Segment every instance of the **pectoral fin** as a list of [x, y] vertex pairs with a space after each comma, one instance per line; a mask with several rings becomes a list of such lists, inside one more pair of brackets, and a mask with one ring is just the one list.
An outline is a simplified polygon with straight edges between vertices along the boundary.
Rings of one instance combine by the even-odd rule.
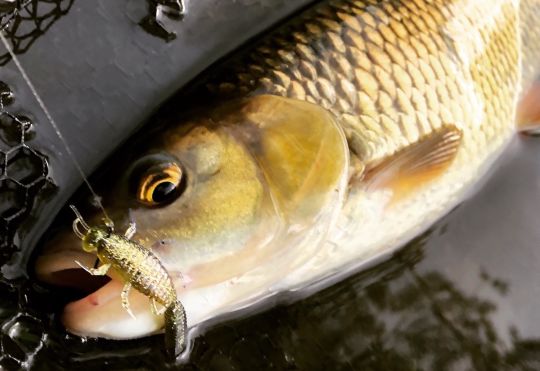
[[462, 137], [462, 131], [454, 125], [445, 125], [438, 130], [420, 139], [415, 143], [403, 149], [391, 156], [368, 167], [363, 180], [369, 190], [388, 188], [393, 191], [392, 202], [403, 198], [418, 188], [438, 177], [451, 165], [457, 153]]

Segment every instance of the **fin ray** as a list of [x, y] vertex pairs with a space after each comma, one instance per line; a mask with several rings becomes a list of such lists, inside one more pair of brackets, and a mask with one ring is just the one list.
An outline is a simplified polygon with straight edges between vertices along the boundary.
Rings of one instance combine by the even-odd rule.
[[451, 164], [457, 153], [462, 137], [462, 131], [455, 125], [445, 125], [436, 131], [421, 138], [415, 143], [367, 168], [364, 179], [368, 190], [374, 190], [388, 187], [394, 191], [393, 200], [400, 199], [418, 187], [441, 175]]

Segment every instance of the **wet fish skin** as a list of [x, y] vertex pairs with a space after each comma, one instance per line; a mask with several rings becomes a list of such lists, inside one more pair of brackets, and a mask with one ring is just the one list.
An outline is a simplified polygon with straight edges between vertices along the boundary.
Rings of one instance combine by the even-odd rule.
[[538, 21], [538, 14], [540, 14], [540, 1], [536, 0], [526, 0], [521, 2], [520, 10], [521, 47], [522, 55], [522, 85], [524, 92], [528, 89], [532, 81], [538, 80], [540, 60], [540, 24]]
[[538, 26], [527, 29], [525, 41], [532, 47], [520, 47], [519, 17], [529, 20], [526, 25], [535, 24], [532, 20], [540, 7], [538, 1], [494, 1], [412, 1], [333, 1], [316, 6], [236, 61], [209, 84], [209, 89], [223, 96], [268, 93], [313, 102], [330, 110], [343, 120], [351, 150], [366, 163], [383, 158], [410, 144], [444, 124], [477, 125], [470, 139], [478, 151], [470, 156], [478, 156], [487, 143], [498, 142], [502, 131], [507, 135], [513, 128], [515, 105], [501, 103], [514, 101], [521, 88], [519, 77], [521, 73], [520, 58], [523, 52], [523, 69], [538, 71], [533, 59], [540, 49]]
[[[227, 60], [195, 92], [187, 107], [197, 102], [201, 109], [195, 114], [188, 113], [157, 135], [147, 149], [127, 158], [123, 169], [127, 169], [116, 185], [107, 184], [106, 205], [111, 212], [121, 214], [137, 204], [126, 185], [133, 163], [152, 153], [166, 153], [182, 161], [192, 182], [184, 195], [170, 205], [148, 209], [140, 206], [133, 211], [139, 228], [137, 238], [157, 254], [170, 272], [177, 270], [194, 280], [186, 287], [176, 286], [193, 326], [215, 316], [253, 304], [277, 292], [304, 286], [327, 276], [347, 274], [362, 262], [407, 242], [458, 203], [499, 154], [515, 131], [514, 118], [519, 95], [537, 72], [540, 34], [537, 27], [523, 28], [534, 23], [540, 1], [422, 0], [398, 1], [331, 0], [314, 6], [244, 52]], [[292, 211], [283, 206], [270, 216], [267, 196], [282, 186], [301, 201], [292, 206], [318, 205], [326, 213], [303, 232], [315, 247], [307, 248], [304, 240], [287, 248], [281, 261], [262, 254], [248, 265], [237, 263], [245, 259], [237, 245], [254, 240], [261, 216], [287, 221]], [[310, 161], [296, 162], [298, 155], [283, 144], [288, 134], [297, 139], [335, 135], [333, 144], [315, 142], [323, 159], [332, 158], [346, 150], [346, 158], [336, 162], [341, 173], [335, 174], [325, 190], [322, 181], [303, 192], [289, 170], [309, 170]], [[382, 171], [386, 177], [413, 175], [402, 200], [389, 202], [388, 194], [396, 193], [387, 177], [374, 183], [386, 185], [381, 189], [369, 187]], [[102, 323], [101, 332], [94, 335], [118, 338], [137, 336], [159, 330], [158, 321], [135, 333], [119, 334]], [[425, 142], [433, 141], [440, 172], [429, 171], [431, 163], [424, 163], [420, 174], [396, 168], [395, 164], [418, 170], [421, 159], [434, 159]], [[260, 143], [273, 135], [284, 166], [269, 160]], [[92, 314], [72, 312], [70, 325], [79, 333], [87, 333]], [[279, 116], [295, 118], [275, 130], [266, 130], [267, 121]], [[292, 180], [275, 185], [280, 176], [267, 181], [276, 170]], [[316, 118], [321, 118], [330, 130], [324, 133], [322, 123], [314, 130]], [[320, 237], [308, 235], [322, 225]], [[336, 191], [338, 197], [315, 201]], [[271, 226], [269, 236], [284, 228]], [[347, 142], [339, 142], [343, 131]]]

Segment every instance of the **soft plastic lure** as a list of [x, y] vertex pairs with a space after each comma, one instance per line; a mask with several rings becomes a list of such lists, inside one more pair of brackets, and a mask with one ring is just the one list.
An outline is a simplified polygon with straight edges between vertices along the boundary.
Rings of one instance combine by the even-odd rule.
[[[152, 302], [151, 308], [153, 313], [157, 315], [164, 315], [165, 325], [165, 342], [167, 352], [172, 356], [177, 357], [185, 348], [185, 336], [187, 329], [186, 314], [183, 306], [177, 298], [173, 281], [157, 256], [153, 254], [150, 250], [130, 239], [136, 234], [136, 224], [132, 221], [124, 234], [114, 233], [113, 224], [107, 219], [104, 227], [90, 227], [84, 220], [76, 208], [70, 205], [76, 216], [73, 222], [73, 231], [82, 241], [82, 247], [84, 251], [96, 254], [101, 264], [95, 268], [89, 268], [77, 261], [78, 265], [92, 275], [105, 275], [112, 266], [121, 275], [125, 282], [121, 295], [123, 308], [134, 318], [135, 317], [130, 309], [128, 298], [131, 287], [150, 298]], [[159, 310], [157, 304], [163, 305], [163, 309]]]

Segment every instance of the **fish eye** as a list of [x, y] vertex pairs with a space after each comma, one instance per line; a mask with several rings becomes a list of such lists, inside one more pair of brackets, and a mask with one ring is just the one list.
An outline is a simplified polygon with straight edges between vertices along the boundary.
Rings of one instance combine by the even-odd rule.
[[137, 200], [141, 203], [148, 206], [156, 206], [168, 204], [172, 202], [182, 194], [186, 187], [186, 176], [180, 165], [172, 161], [168, 161], [152, 165], [144, 171], [140, 173], [136, 194]]

